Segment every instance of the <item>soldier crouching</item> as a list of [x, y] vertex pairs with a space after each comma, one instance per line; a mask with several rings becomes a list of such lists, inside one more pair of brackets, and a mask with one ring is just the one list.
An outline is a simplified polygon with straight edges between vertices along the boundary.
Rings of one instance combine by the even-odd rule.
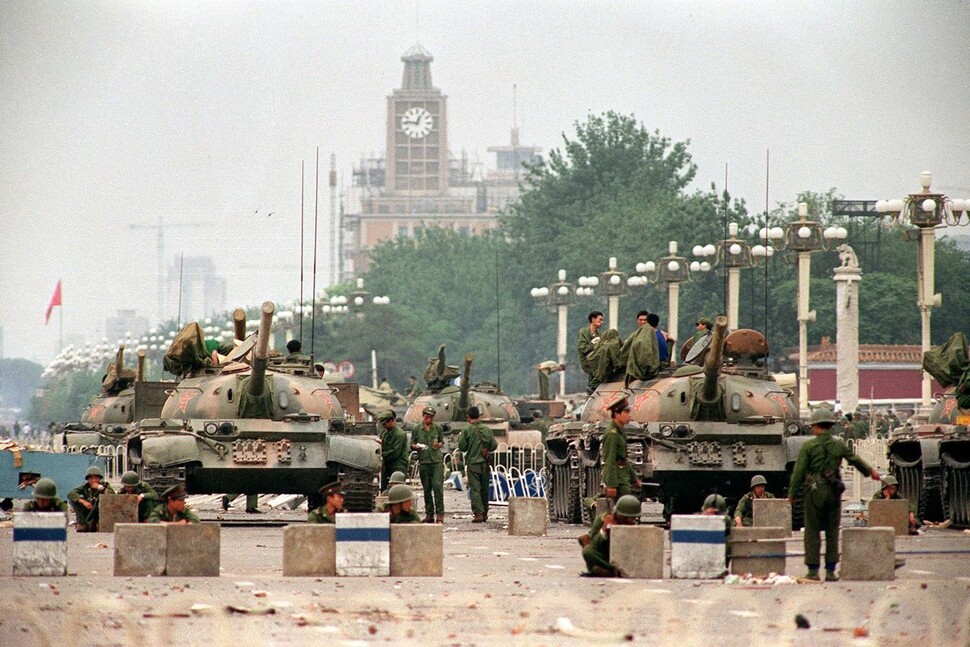
[[583, 546], [582, 555], [586, 563], [588, 571], [581, 575], [599, 577], [619, 577], [623, 575], [615, 566], [610, 563], [610, 528], [615, 525], [635, 525], [639, 518], [641, 510], [641, 503], [634, 495], [624, 495], [619, 498], [612, 513], [605, 513], [600, 515], [595, 519], [589, 533], [579, 536], [579, 543]]

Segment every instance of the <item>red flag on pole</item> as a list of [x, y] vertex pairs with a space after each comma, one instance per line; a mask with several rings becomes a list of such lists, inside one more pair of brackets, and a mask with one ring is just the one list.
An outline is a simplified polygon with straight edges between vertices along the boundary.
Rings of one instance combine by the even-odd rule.
[[46, 311], [45, 322], [45, 326], [48, 323], [52, 310], [55, 306], [62, 306], [61, 280], [59, 280], [56, 287], [53, 295]]

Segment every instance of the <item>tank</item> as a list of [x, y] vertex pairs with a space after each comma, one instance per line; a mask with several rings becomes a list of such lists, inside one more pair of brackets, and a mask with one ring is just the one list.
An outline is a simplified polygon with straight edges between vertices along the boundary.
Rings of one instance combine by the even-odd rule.
[[579, 421], [552, 424], [546, 437], [549, 508], [551, 519], [572, 522], [589, 521], [589, 508], [583, 501], [601, 495], [600, 440], [611, 419], [608, 407], [620, 397], [628, 397], [632, 408], [630, 424], [625, 429], [628, 440], [628, 459], [643, 485], [639, 497], [655, 497], [664, 503], [664, 514], [697, 512], [705, 496], [717, 492], [732, 502], [748, 491], [751, 477], [761, 473], [768, 481], [768, 489], [778, 497], [784, 494], [800, 445], [807, 441], [791, 391], [778, 386], [767, 368], [768, 344], [762, 333], [745, 328], [726, 335], [726, 318], [720, 315], [715, 322], [713, 336], [703, 366], [688, 365], [662, 369], [654, 380], [616, 381], [601, 384], [585, 403]]
[[182, 380], [171, 390], [159, 417], [138, 421], [127, 439], [128, 458], [142, 477], [158, 489], [181, 483], [189, 493], [299, 493], [313, 499], [321, 486], [340, 477], [346, 492], [345, 507], [351, 511], [371, 511], [379, 487], [375, 480], [382, 462], [374, 423], [349, 423], [331, 387], [311, 371], [309, 361], [270, 360], [268, 344], [275, 305], [267, 301], [262, 305], [259, 331], [238, 345], [215, 365], [207, 361], [186, 372]]
[[[937, 522], [949, 520], [954, 527], [970, 528], [970, 394], [970, 376], [964, 379], [968, 366], [966, 341], [959, 332], [940, 349], [935, 349], [924, 354], [923, 366], [945, 389], [924, 422], [916, 418], [891, 431], [888, 448], [891, 471], [899, 481], [899, 492], [902, 497], [918, 502], [917, 515], [920, 519]], [[952, 360], [952, 367], [943, 367], [931, 358], [949, 353]]]

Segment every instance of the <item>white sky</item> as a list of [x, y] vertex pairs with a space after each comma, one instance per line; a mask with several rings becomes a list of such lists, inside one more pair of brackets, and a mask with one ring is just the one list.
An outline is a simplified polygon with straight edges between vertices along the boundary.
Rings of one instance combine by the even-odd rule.
[[687, 139], [698, 169], [696, 187], [722, 186], [725, 164], [729, 165], [729, 189], [758, 211], [765, 205], [765, 149], [771, 153], [770, 201], [792, 201], [798, 191], [836, 188], [850, 199], [892, 198], [917, 190], [919, 171], [932, 170], [935, 187], [955, 197], [970, 197], [970, 5], [966, 2], [733, 2], [722, 0], [703, 2], [421, 2], [418, 22], [414, 2], [45, 2], [0, 0], [0, 315], [5, 355], [47, 362], [58, 350], [58, 313], [45, 328], [43, 315], [58, 278], [64, 278], [64, 331], [99, 341], [104, 319], [127, 307], [153, 318], [156, 304], [157, 256], [154, 230], [130, 230], [129, 223], [198, 222], [205, 228], [166, 230], [166, 267], [179, 252], [209, 254], [229, 281], [228, 306], [295, 298], [299, 292], [300, 162], [308, 165], [307, 213], [311, 214], [314, 147], [322, 149], [321, 233], [327, 230], [328, 198], [325, 181], [330, 152], [336, 153], [343, 184], [355, 159], [384, 150], [386, 96], [401, 83], [401, 54], [418, 39], [433, 54], [432, 81], [447, 95], [451, 152], [486, 161], [486, 146], [507, 143], [512, 119], [512, 84], [517, 84], [522, 141], [550, 150], [589, 112], [627, 112], [676, 141]]

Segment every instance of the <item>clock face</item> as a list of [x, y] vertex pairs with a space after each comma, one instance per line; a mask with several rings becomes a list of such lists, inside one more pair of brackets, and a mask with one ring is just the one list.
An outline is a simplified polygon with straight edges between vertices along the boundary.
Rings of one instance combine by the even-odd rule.
[[415, 139], [419, 139], [424, 137], [431, 131], [433, 122], [431, 114], [423, 108], [418, 107], [414, 107], [407, 110], [402, 117], [401, 122], [401, 127], [404, 133], [409, 137]]

